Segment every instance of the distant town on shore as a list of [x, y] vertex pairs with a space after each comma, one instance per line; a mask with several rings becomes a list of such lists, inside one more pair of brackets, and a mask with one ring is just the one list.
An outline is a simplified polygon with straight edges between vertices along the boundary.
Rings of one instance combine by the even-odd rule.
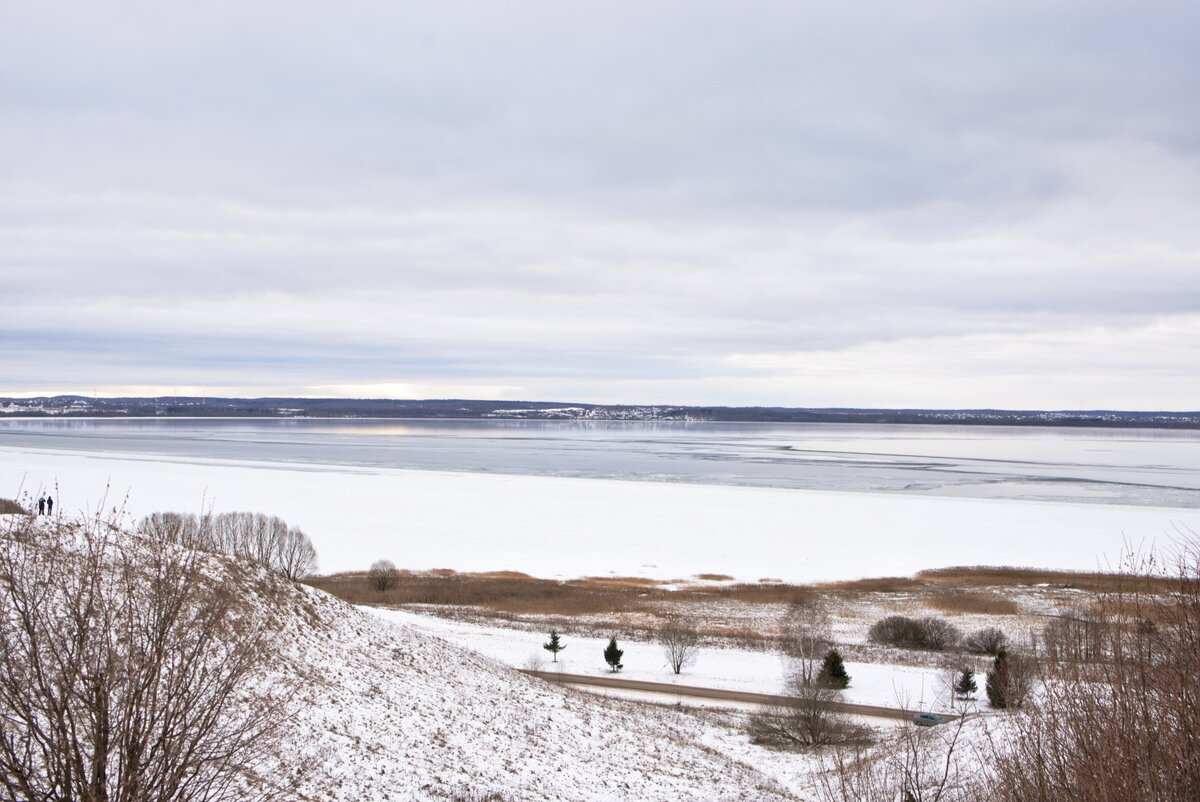
[[1032, 410], [972, 409], [886, 409], [643, 405], [617, 405], [555, 402], [446, 399], [426, 400], [319, 398], [233, 398], [176, 396], [105, 398], [71, 395], [30, 398], [0, 398], [0, 418], [89, 417], [126, 418], [142, 417], [374, 418], [477, 419], [612, 421], [811, 423], [989, 425], [1186, 429], [1200, 428], [1200, 411]]

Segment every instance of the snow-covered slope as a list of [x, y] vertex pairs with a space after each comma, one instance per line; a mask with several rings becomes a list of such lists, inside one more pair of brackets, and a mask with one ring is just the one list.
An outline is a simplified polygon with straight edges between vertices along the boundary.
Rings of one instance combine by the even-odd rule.
[[[239, 659], [221, 645], [266, 626], [277, 649], [264, 642], [246, 677], [257, 689], [248, 708], [231, 707], [230, 727], [239, 727], [259, 704], [290, 697], [290, 714], [264, 762], [250, 760], [258, 779], [246, 778], [242, 787], [269, 788], [272, 800], [514, 802], [521, 800], [779, 800], [792, 798], [770, 777], [730, 756], [746, 749], [745, 736], [676, 711], [592, 696], [551, 685], [404, 624], [380, 619], [316, 590], [275, 577], [252, 564], [151, 543], [99, 521], [83, 522], [7, 516], [0, 532], [9, 595], [0, 594], [0, 612], [39, 609], [47, 612], [32, 635], [47, 649], [58, 632], [69, 633], [77, 582], [87, 583], [86, 608], [118, 629], [87, 627], [87, 655], [126, 654], [117, 644], [130, 642], [129, 654], [150, 660], [157, 653], [138, 649], [160, 635], [176, 643], [172, 656], [135, 677], [165, 695], [185, 681], [201, 704], [236, 698], [205, 694]], [[15, 636], [11, 680], [19, 677], [25, 641]], [[213, 597], [213, 610], [229, 609], [231, 619], [213, 618], [202, 598]], [[174, 695], [171, 717], [186, 715], [185, 696]], [[84, 681], [69, 667], [52, 675], [68, 683]], [[110, 684], [118, 708], [126, 686]], [[218, 633], [211, 649], [200, 633]], [[180, 622], [172, 628], [156, 628], [159, 620]], [[106, 669], [102, 659], [88, 668]]]
[[594, 697], [529, 678], [498, 663], [401, 624], [380, 620], [313, 589], [296, 587], [293, 598], [279, 601], [290, 613], [285, 622], [291, 656], [304, 679], [301, 711], [293, 725], [289, 763], [308, 768], [297, 789], [298, 798], [366, 801], [459, 798], [474, 800], [767, 800], [792, 798], [765, 775], [697, 743], [700, 728], [692, 718], [673, 711]]

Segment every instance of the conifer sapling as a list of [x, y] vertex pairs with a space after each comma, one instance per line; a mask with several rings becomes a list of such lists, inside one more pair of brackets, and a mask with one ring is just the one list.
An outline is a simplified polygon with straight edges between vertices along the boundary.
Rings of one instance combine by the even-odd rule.
[[817, 684], [827, 688], [842, 689], [848, 687], [851, 678], [846, 671], [840, 654], [835, 650], [831, 649], [825, 656], [817, 676]]
[[566, 648], [565, 644], [561, 644], [559, 636], [557, 632], [552, 630], [549, 635], [549, 641], [543, 645], [543, 648], [552, 653], [553, 658], [553, 662], [557, 662], [557, 653]]
[[969, 697], [977, 691], [977, 684], [975, 678], [975, 671], [969, 667], [963, 667], [954, 686], [954, 690], [957, 695], [964, 698]]
[[623, 654], [623, 650], [618, 647], [615, 636], [612, 636], [604, 652], [604, 658], [613, 673], [618, 672], [623, 668], [621, 661]]

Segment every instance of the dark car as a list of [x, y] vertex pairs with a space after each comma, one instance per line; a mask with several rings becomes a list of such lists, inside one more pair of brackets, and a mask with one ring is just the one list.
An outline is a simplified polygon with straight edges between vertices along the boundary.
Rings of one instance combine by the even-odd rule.
[[939, 716], [933, 713], [927, 712], [922, 713], [918, 713], [913, 716], [913, 723], [918, 726], [931, 727], [941, 724], [944, 720]]

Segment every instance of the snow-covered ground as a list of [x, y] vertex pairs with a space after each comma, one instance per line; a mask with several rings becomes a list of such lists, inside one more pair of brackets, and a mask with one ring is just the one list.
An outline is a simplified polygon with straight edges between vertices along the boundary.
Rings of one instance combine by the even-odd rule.
[[124, 505], [134, 517], [156, 510], [253, 510], [279, 515], [307, 531], [319, 549], [322, 572], [358, 570], [383, 557], [410, 569], [449, 567], [460, 571], [517, 570], [538, 576], [631, 575], [671, 579], [716, 572], [751, 581], [769, 577], [796, 582], [911, 573], [921, 569], [960, 564], [1008, 564], [1091, 570], [1117, 559], [1127, 543], [1166, 539], [1178, 523], [1200, 531], [1200, 511], [1193, 509], [969, 499], [725, 486], [359, 468], [323, 465], [205, 461], [133, 455], [0, 447], [0, 497], [57, 488], [58, 509], [68, 512]]
[[[552, 663], [550, 654], [541, 647], [547, 640], [546, 633], [490, 626], [398, 610], [363, 607], [366, 612], [388, 621], [393, 621], [470, 648], [515, 668], [526, 668], [537, 661], [541, 670], [596, 676], [612, 676], [602, 656], [607, 638], [564, 636], [561, 641], [567, 646]], [[711, 647], [700, 648], [696, 661], [677, 675], [670, 670], [661, 645], [620, 638], [619, 644], [624, 651], [621, 679], [636, 680], [772, 694], [781, 693], [788, 666], [778, 653]], [[852, 685], [843, 692], [845, 702], [926, 710], [948, 710], [950, 703], [945, 674], [934, 669], [888, 664], [846, 662]]]
[[744, 735], [675, 711], [594, 697], [525, 676], [496, 662], [405, 625], [363, 613], [314, 590], [301, 589], [313, 614], [297, 628], [293, 655], [312, 680], [304, 687], [302, 712], [293, 732], [295, 750], [288, 759], [311, 770], [298, 789], [309, 799], [358, 801], [432, 799], [454, 792], [473, 800], [495, 792], [504, 800], [771, 800], [791, 798], [777, 781], [732, 755], [702, 744], [728, 742], [732, 752], [753, 751]]

